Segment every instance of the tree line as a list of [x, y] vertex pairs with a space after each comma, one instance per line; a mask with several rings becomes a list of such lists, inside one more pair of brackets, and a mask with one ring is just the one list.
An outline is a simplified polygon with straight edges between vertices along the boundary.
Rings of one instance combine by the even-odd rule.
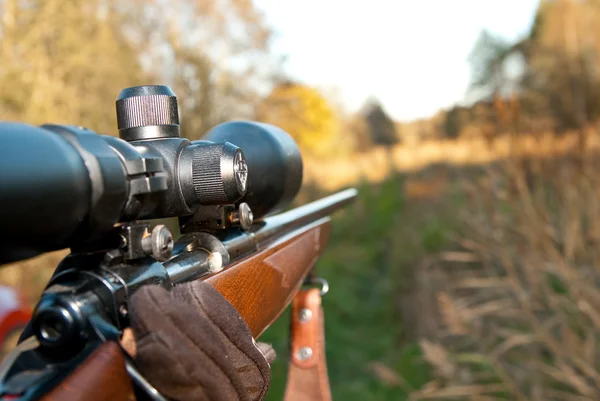
[[182, 0], [134, 0], [126, 2], [115, 0], [36, 0], [27, 1], [1, 0], [0, 39], [0, 118], [7, 120], [23, 120], [33, 124], [51, 122], [87, 125], [91, 129], [110, 134], [116, 131], [114, 102], [121, 88], [142, 84], [168, 84], [179, 97], [182, 128], [187, 137], [196, 139], [210, 127], [226, 119], [252, 117], [256, 100], [277, 70], [278, 61], [268, 48], [272, 32], [252, 2], [240, 0], [190, 2]]
[[469, 60], [471, 65], [471, 83], [466, 94], [466, 102], [438, 112], [433, 117], [405, 123], [394, 122], [385, 112], [383, 106], [371, 98], [360, 111], [344, 117], [338, 125], [342, 131], [336, 149], [349, 147], [356, 151], [366, 150], [374, 146], [390, 146], [408, 138], [419, 140], [430, 138], [456, 138], [468, 136], [480, 136], [491, 139], [500, 134], [549, 132], [558, 133], [574, 130], [584, 133], [586, 128], [595, 126], [600, 118], [600, 0], [541, 0], [529, 31], [521, 39], [511, 42], [484, 30], [475, 41]]
[[[318, 90], [286, 78], [282, 65], [283, 58], [270, 49], [274, 33], [251, 0], [206, 0], [199, 2], [180, 0], [134, 0], [126, 2], [115, 0], [31, 0], [26, 2], [15, 0], [1, 0], [0, 31], [0, 119], [25, 121], [32, 124], [54, 123], [77, 124], [108, 135], [116, 132], [114, 102], [121, 88], [143, 84], [165, 84], [170, 86], [178, 96], [183, 135], [191, 139], [198, 139], [215, 124], [232, 119], [256, 119], [278, 125], [292, 134], [304, 150], [318, 156], [343, 148], [339, 143], [349, 143], [342, 133], [345, 121]], [[375, 143], [390, 143], [396, 141], [397, 135], [391, 131], [391, 121], [378, 106], [363, 116], [368, 131], [358, 130], [360, 146], [368, 139]], [[378, 130], [371, 136], [369, 129]]]
[[475, 44], [470, 59], [472, 70], [472, 82], [468, 95], [475, 102], [469, 106], [456, 106], [447, 110], [436, 128], [439, 133], [451, 138], [471, 133], [489, 136], [508, 131], [519, 132], [549, 131], [558, 133], [570, 130], [581, 130], [596, 123], [600, 117], [600, 2], [596, 0], [541, 0], [530, 30], [523, 38], [511, 43], [486, 31], [482, 32]]
[[542, 0], [529, 33], [513, 44], [484, 31], [476, 42], [471, 56], [472, 82], [469, 92], [472, 103], [443, 110], [431, 118], [404, 124], [394, 122], [377, 99], [368, 99], [361, 110], [347, 114], [335, 108], [332, 100], [315, 88], [289, 79], [284, 72], [282, 56], [273, 52], [270, 45], [275, 34], [259, 9], [249, 0], [207, 0], [200, 2], [181, 0], [91, 0], [84, 2], [76, 0], [1, 0], [0, 29], [0, 118], [39, 124], [50, 122], [86, 125], [90, 129], [109, 134], [117, 131], [113, 103], [121, 88], [141, 84], [168, 84], [179, 97], [183, 135], [197, 140], [214, 125], [230, 119], [254, 119], [278, 125], [292, 134], [304, 151], [318, 157], [333, 154], [367, 150], [375, 146], [391, 146], [410, 136], [418, 138], [437, 137], [455, 138], [466, 135], [493, 136], [507, 130], [533, 131], [542, 130], [561, 131], [584, 128], [598, 121], [600, 112], [600, 0]]

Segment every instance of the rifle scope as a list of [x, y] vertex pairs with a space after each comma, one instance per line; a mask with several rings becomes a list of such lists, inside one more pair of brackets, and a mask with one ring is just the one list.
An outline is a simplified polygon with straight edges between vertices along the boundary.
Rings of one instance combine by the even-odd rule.
[[0, 122], [0, 219], [2, 226], [0, 237], [0, 263], [32, 257], [42, 252], [81, 245], [99, 240], [118, 222], [192, 215], [199, 207], [207, 205], [226, 205], [244, 201], [253, 207], [254, 218], [258, 218], [287, 206], [299, 190], [302, 179], [302, 162], [298, 147], [288, 134], [273, 126], [252, 122], [230, 122], [214, 127], [206, 140], [190, 141], [181, 137], [176, 96], [167, 86], [139, 86], [122, 90], [116, 102], [119, 138], [97, 134], [83, 127], [60, 125], [45, 125], [38, 127], [20, 123]]

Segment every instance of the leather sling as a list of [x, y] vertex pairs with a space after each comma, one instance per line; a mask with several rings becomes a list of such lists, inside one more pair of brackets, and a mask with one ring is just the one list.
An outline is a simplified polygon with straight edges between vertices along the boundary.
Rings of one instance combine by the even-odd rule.
[[292, 309], [290, 360], [284, 401], [331, 401], [331, 393], [327, 371], [325, 352], [324, 323], [324, 316], [321, 292], [317, 287], [299, 291], [293, 300]]

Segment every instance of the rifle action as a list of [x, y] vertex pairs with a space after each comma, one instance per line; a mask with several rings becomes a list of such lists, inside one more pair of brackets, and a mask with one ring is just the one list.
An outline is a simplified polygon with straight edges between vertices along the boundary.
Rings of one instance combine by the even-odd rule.
[[72, 252], [60, 262], [42, 295], [16, 349], [11, 352], [0, 367], [0, 399], [23, 400], [127, 399], [133, 397], [165, 400], [138, 369], [135, 362], [119, 345], [125, 330], [130, 326], [130, 299], [140, 289], [152, 284], [170, 291], [177, 285], [201, 280], [213, 286], [237, 311], [257, 339], [293, 300], [303, 284], [327, 283], [315, 276], [313, 268], [329, 239], [331, 227], [330, 214], [355, 200], [357, 193], [353, 188], [284, 212], [302, 186], [302, 159], [297, 145], [287, 133], [273, 126], [249, 121], [221, 123], [206, 134], [205, 140], [193, 141], [180, 137], [177, 98], [167, 86], [143, 86], [124, 89], [116, 102], [119, 138], [100, 135], [82, 127], [58, 125], [36, 127], [20, 123], [0, 122], [0, 220], [3, 226], [0, 242], [0, 264], [16, 261], [67, 247]]

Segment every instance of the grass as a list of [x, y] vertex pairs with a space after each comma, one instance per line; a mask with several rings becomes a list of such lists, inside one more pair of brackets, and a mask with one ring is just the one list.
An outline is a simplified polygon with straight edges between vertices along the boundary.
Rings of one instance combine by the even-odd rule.
[[[330, 247], [318, 266], [320, 273], [331, 281], [333, 292], [326, 304], [328, 359], [334, 398], [352, 400], [591, 400], [600, 399], [600, 268], [600, 209], [598, 205], [600, 156], [593, 145], [584, 152], [558, 144], [556, 150], [546, 143], [544, 152], [536, 155], [516, 143], [507, 159], [474, 168], [456, 166], [449, 171], [441, 196], [430, 196], [439, 185], [439, 174], [424, 171], [390, 179], [379, 185], [363, 186], [358, 204], [350, 211], [336, 216], [334, 234]], [[281, 357], [274, 368], [274, 382], [268, 400], [282, 399], [287, 361], [284, 317], [263, 340], [274, 341]]]
[[[334, 155], [326, 159], [315, 159], [305, 155], [304, 172], [306, 177], [318, 181], [322, 188], [331, 191], [344, 186], [353, 185], [362, 178], [366, 179], [370, 182], [383, 182], [390, 176], [389, 160], [391, 156], [395, 170], [409, 175], [416, 174], [437, 164], [445, 164], [460, 168], [479, 167], [509, 159], [516, 148], [522, 153], [538, 157], [555, 157], [568, 152], [576, 152], [580, 144], [580, 135], [576, 132], [569, 132], [559, 136], [551, 132], [533, 134], [521, 133], [516, 137], [511, 134], [496, 135], [492, 142], [482, 137], [467, 137], [454, 140], [446, 139], [427, 139], [414, 144], [406, 143], [398, 144], [391, 149], [391, 155], [383, 148], [377, 147], [349, 157], [346, 155], [338, 157]], [[600, 132], [587, 132], [586, 145], [589, 149], [600, 150]]]
[[600, 164], [600, 155], [590, 148], [550, 158], [527, 157], [517, 149], [513, 157], [501, 164], [492, 166], [479, 178], [467, 177], [464, 186], [468, 201], [462, 211], [466, 229], [462, 232], [462, 251], [470, 254], [475, 263], [438, 260], [433, 270], [441, 275], [444, 284], [436, 287], [443, 324], [439, 341], [422, 344], [426, 358], [434, 370], [434, 379], [425, 390], [413, 393], [411, 399], [502, 400], [593, 400], [600, 398], [600, 353], [597, 346], [600, 336], [599, 248], [600, 210], [597, 205], [600, 185], [596, 173]]
[[[408, 201], [404, 195], [405, 179], [399, 175], [377, 185], [364, 183], [359, 186], [359, 199], [354, 205], [334, 216], [332, 236], [327, 250], [317, 265], [317, 273], [329, 281], [331, 289], [324, 299], [326, 319], [326, 353], [331, 384], [334, 399], [353, 400], [405, 400], [412, 390], [421, 388], [430, 378], [430, 367], [424, 363], [420, 349], [411, 330], [404, 326], [400, 300], [411, 286], [412, 272], [419, 259], [432, 250], [438, 250], [447, 244], [455, 222], [445, 208], [438, 208], [426, 202]], [[285, 313], [262, 337], [260, 341], [271, 342], [279, 355], [273, 367], [273, 382], [267, 400], [281, 400], [284, 393], [288, 359], [288, 337], [289, 314]]]

